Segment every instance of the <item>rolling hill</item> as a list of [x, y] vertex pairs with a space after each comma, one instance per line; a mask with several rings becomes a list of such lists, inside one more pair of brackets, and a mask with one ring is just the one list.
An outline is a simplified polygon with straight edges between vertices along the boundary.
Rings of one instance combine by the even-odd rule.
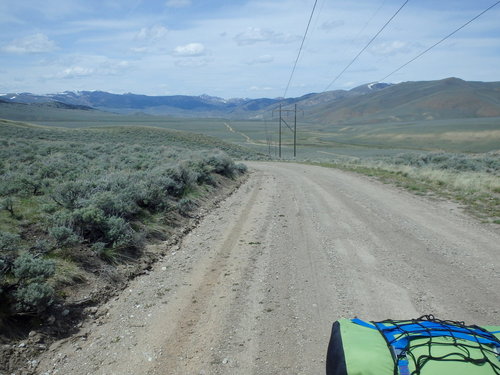
[[370, 94], [342, 99], [313, 107], [309, 119], [330, 124], [349, 124], [415, 121], [493, 117], [500, 117], [500, 82], [469, 82], [454, 78], [450, 78], [437, 81], [409, 82], [400, 83]]

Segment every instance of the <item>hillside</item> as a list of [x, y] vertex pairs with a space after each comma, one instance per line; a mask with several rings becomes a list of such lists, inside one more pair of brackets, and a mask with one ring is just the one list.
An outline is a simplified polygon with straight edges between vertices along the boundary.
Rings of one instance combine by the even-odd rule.
[[314, 107], [310, 115], [310, 119], [329, 124], [350, 124], [434, 120], [492, 117], [500, 117], [500, 82], [467, 82], [454, 77], [438, 81], [404, 82], [367, 95], [345, 98]]
[[91, 121], [98, 118], [104, 121], [115, 119], [119, 116], [109, 112], [99, 111], [88, 106], [70, 104], [59, 102], [23, 103], [4, 100], [0, 100], [0, 118], [16, 121], [63, 121], [79, 119], [83, 121]]

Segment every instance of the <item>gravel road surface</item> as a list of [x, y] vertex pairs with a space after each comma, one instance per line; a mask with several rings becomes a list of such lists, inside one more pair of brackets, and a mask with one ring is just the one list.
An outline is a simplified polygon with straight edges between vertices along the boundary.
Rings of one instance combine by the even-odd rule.
[[320, 167], [279, 163], [248, 163], [252, 172], [248, 181], [213, 211], [148, 273], [132, 281], [128, 289], [95, 312], [95, 318], [87, 320], [78, 335], [54, 344], [42, 358], [37, 370], [41, 374], [187, 374], [324, 374], [325, 358], [331, 325], [337, 318], [354, 316], [370, 320], [412, 318], [431, 313], [442, 319], [462, 320], [470, 324], [500, 324], [500, 233], [497, 228], [481, 224], [465, 215], [453, 204], [411, 194], [362, 176]]

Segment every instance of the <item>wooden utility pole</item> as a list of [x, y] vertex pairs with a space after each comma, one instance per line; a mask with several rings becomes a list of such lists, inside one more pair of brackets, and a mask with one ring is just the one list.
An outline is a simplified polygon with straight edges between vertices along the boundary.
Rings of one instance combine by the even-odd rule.
[[282, 118], [282, 106], [280, 103], [279, 110], [279, 157], [281, 160], [281, 150], [282, 134], [281, 130]]
[[296, 139], [297, 121], [297, 104], [295, 104], [294, 107], [294, 160], [296, 157]]
[[[282, 153], [281, 155], [282, 137], [282, 123], [284, 123], [288, 129], [294, 133], [294, 150], [293, 155], [296, 159], [297, 127], [297, 104], [294, 105], [294, 109], [282, 109], [281, 103], [278, 110], [279, 116], [279, 158], [281, 159]], [[294, 124], [293, 128], [289, 125], [287, 121], [283, 117], [284, 112], [287, 115], [292, 112], [294, 113]], [[273, 117], [275, 112], [273, 111]]]

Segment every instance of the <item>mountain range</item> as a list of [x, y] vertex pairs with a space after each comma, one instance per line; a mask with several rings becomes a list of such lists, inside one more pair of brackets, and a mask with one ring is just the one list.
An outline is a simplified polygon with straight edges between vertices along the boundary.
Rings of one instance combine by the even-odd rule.
[[[99, 110], [124, 114], [137, 113], [183, 117], [216, 117], [246, 119], [259, 119], [271, 117], [273, 112], [281, 105], [286, 107], [296, 104], [308, 121], [337, 124], [373, 123], [485, 117], [500, 117], [500, 82], [472, 82], [454, 78], [432, 81], [404, 82], [399, 84], [373, 83], [360, 86], [350, 90], [339, 90], [308, 94], [295, 98], [225, 99], [206, 95], [196, 96], [149, 96], [129, 93], [123, 94], [116, 94], [100, 91], [68, 91], [56, 94], [38, 95], [27, 93], [10, 93], [0, 95], [0, 104], [22, 103], [34, 106], [46, 106], [67, 109], [90, 110]], [[0, 118], [2, 111], [0, 105]]]
[[269, 110], [271, 108], [278, 107], [280, 103], [286, 105], [297, 103], [308, 107], [341, 99], [377, 91], [388, 86], [388, 84], [372, 84], [358, 87], [348, 91], [344, 90], [332, 91], [320, 94], [311, 93], [298, 98], [269, 98], [247, 99], [241, 98], [225, 99], [208, 95], [192, 96], [177, 95], [171, 96], [149, 96], [130, 93], [122, 94], [115, 94], [102, 91], [67, 91], [62, 93], [41, 95], [26, 93], [12, 93], [0, 95], [0, 100], [11, 102], [29, 104], [44, 104], [49, 103], [53, 107], [57, 102], [62, 109], [65, 105], [72, 106], [76, 109], [94, 109], [125, 114], [139, 112], [154, 115], [168, 115], [186, 117], [216, 117], [239, 116], [244, 118], [253, 117], [263, 117], [260, 112]]

